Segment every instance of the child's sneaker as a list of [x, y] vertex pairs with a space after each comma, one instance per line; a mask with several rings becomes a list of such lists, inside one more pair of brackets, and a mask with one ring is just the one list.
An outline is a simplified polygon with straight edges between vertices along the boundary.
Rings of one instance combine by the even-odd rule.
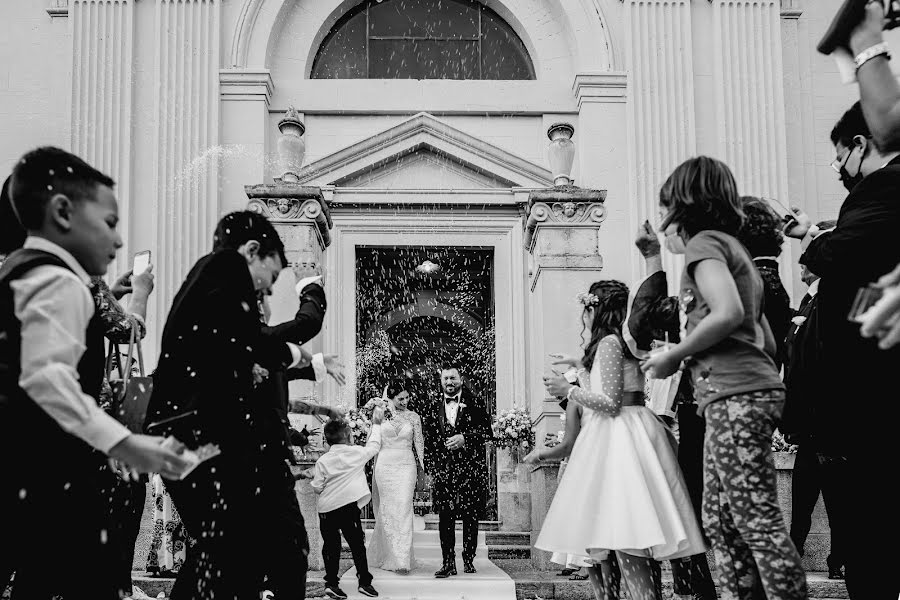
[[379, 595], [378, 593], [371, 584], [366, 585], [359, 585], [358, 591], [362, 594], [369, 597], [376, 597]]
[[348, 597], [346, 593], [340, 589], [339, 585], [325, 585], [325, 594], [330, 598], [337, 600], [346, 600]]

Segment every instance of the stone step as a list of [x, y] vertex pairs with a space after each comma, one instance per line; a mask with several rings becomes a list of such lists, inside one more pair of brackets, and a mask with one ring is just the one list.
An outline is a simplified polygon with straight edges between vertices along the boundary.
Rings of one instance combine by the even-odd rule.
[[[530, 560], [512, 559], [491, 559], [494, 563], [508, 574], [515, 582], [517, 600], [532, 600], [536, 597], [546, 600], [593, 600], [593, 595], [588, 581], [573, 581], [557, 575], [558, 569], [551, 571], [535, 571]], [[844, 600], [849, 598], [843, 581], [835, 581], [827, 579], [827, 573], [819, 572], [808, 572], [807, 577], [810, 600]], [[166, 599], [171, 591], [174, 580], [148, 577], [144, 573], [134, 572], [134, 583], [154, 599], [161, 592]], [[324, 573], [320, 571], [309, 571], [307, 579], [307, 598], [321, 598], [324, 593]], [[669, 573], [663, 573], [664, 599], [672, 595], [672, 582]], [[352, 561], [341, 560], [341, 574], [352, 567]]]

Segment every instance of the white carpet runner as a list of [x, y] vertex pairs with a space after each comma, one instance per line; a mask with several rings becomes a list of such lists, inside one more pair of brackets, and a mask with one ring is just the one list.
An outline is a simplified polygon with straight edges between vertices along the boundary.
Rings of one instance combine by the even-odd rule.
[[[374, 579], [372, 585], [379, 593], [379, 599], [391, 600], [515, 600], [515, 583], [505, 572], [488, 560], [484, 531], [479, 533], [478, 548], [474, 564], [477, 574], [463, 574], [461, 556], [462, 542], [462, 531], [457, 531], [456, 547], [458, 575], [443, 579], [434, 579], [434, 572], [441, 567], [441, 555], [438, 531], [414, 531], [414, 549], [417, 565], [415, 570], [405, 575], [379, 569], [370, 569]], [[355, 567], [345, 573], [340, 582], [340, 586], [351, 599], [366, 598], [359, 593]], [[366, 532], [367, 540], [371, 539], [372, 530]]]

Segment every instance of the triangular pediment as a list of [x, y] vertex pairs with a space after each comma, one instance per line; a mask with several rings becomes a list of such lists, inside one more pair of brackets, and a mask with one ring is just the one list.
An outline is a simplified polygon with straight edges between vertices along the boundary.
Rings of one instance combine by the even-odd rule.
[[542, 188], [552, 186], [552, 176], [549, 170], [453, 127], [426, 113], [422, 113], [382, 132], [314, 162], [303, 168], [300, 173], [300, 184], [389, 189], [437, 189]]

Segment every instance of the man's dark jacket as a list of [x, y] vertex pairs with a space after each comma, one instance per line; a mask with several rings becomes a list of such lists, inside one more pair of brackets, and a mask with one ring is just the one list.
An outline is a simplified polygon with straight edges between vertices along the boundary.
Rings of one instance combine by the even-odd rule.
[[[826, 434], [837, 453], [853, 448], [863, 451], [877, 438], [890, 437], [890, 431], [879, 431], [881, 426], [894, 428], [900, 415], [900, 403], [896, 402], [896, 383], [894, 375], [900, 362], [900, 345], [888, 350], [879, 349], [875, 340], [860, 337], [859, 323], [849, 321], [848, 316], [858, 290], [894, 269], [900, 261], [900, 243], [896, 240], [900, 229], [900, 156], [857, 183], [841, 207], [836, 228], [812, 241], [800, 261], [821, 278], [818, 294], [818, 333], [822, 355], [817, 402], [823, 412], [831, 416]], [[879, 416], [873, 420], [871, 411], [877, 409]]]
[[[269, 377], [257, 387], [257, 396], [261, 403], [268, 405], [269, 413], [263, 425], [266, 444], [275, 444], [282, 448], [281, 454], [293, 461], [289, 433], [290, 428], [289, 413], [289, 380], [300, 379], [316, 379], [312, 367], [302, 369], [281, 369], [269, 372]], [[273, 326], [263, 326], [263, 335], [283, 343], [289, 342], [301, 345], [312, 339], [320, 332], [327, 307], [325, 293], [319, 284], [311, 284], [302, 289], [299, 309], [292, 320]]]
[[151, 429], [152, 433], [163, 435], [173, 434], [190, 446], [212, 442], [233, 457], [238, 449], [242, 455], [252, 454], [259, 445], [261, 408], [256, 401], [252, 372], [253, 365], [258, 364], [272, 372], [284, 369], [293, 361], [288, 346], [271, 336], [264, 335], [258, 314], [257, 297], [245, 258], [234, 250], [223, 249], [205, 256], [196, 263], [174, 299], [163, 333], [158, 367], [154, 375], [154, 387], [148, 408], [147, 421], [148, 427], [161, 420], [196, 411], [195, 415], [177, 421], [171, 425]]
[[[480, 517], [484, 511], [488, 486], [485, 443], [491, 438], [490, 421], [483, 405], [470, 390], [463, 387], [455, 427], [447, 421], [443, 391], [435, 396], [423, 415], [426, 472], [433, 477], [432, 499], [435, 511], [453, 508]], [[445, 440], [457, 434], [464, 435], [465, 447], [455, 450], [445, 448]]]

